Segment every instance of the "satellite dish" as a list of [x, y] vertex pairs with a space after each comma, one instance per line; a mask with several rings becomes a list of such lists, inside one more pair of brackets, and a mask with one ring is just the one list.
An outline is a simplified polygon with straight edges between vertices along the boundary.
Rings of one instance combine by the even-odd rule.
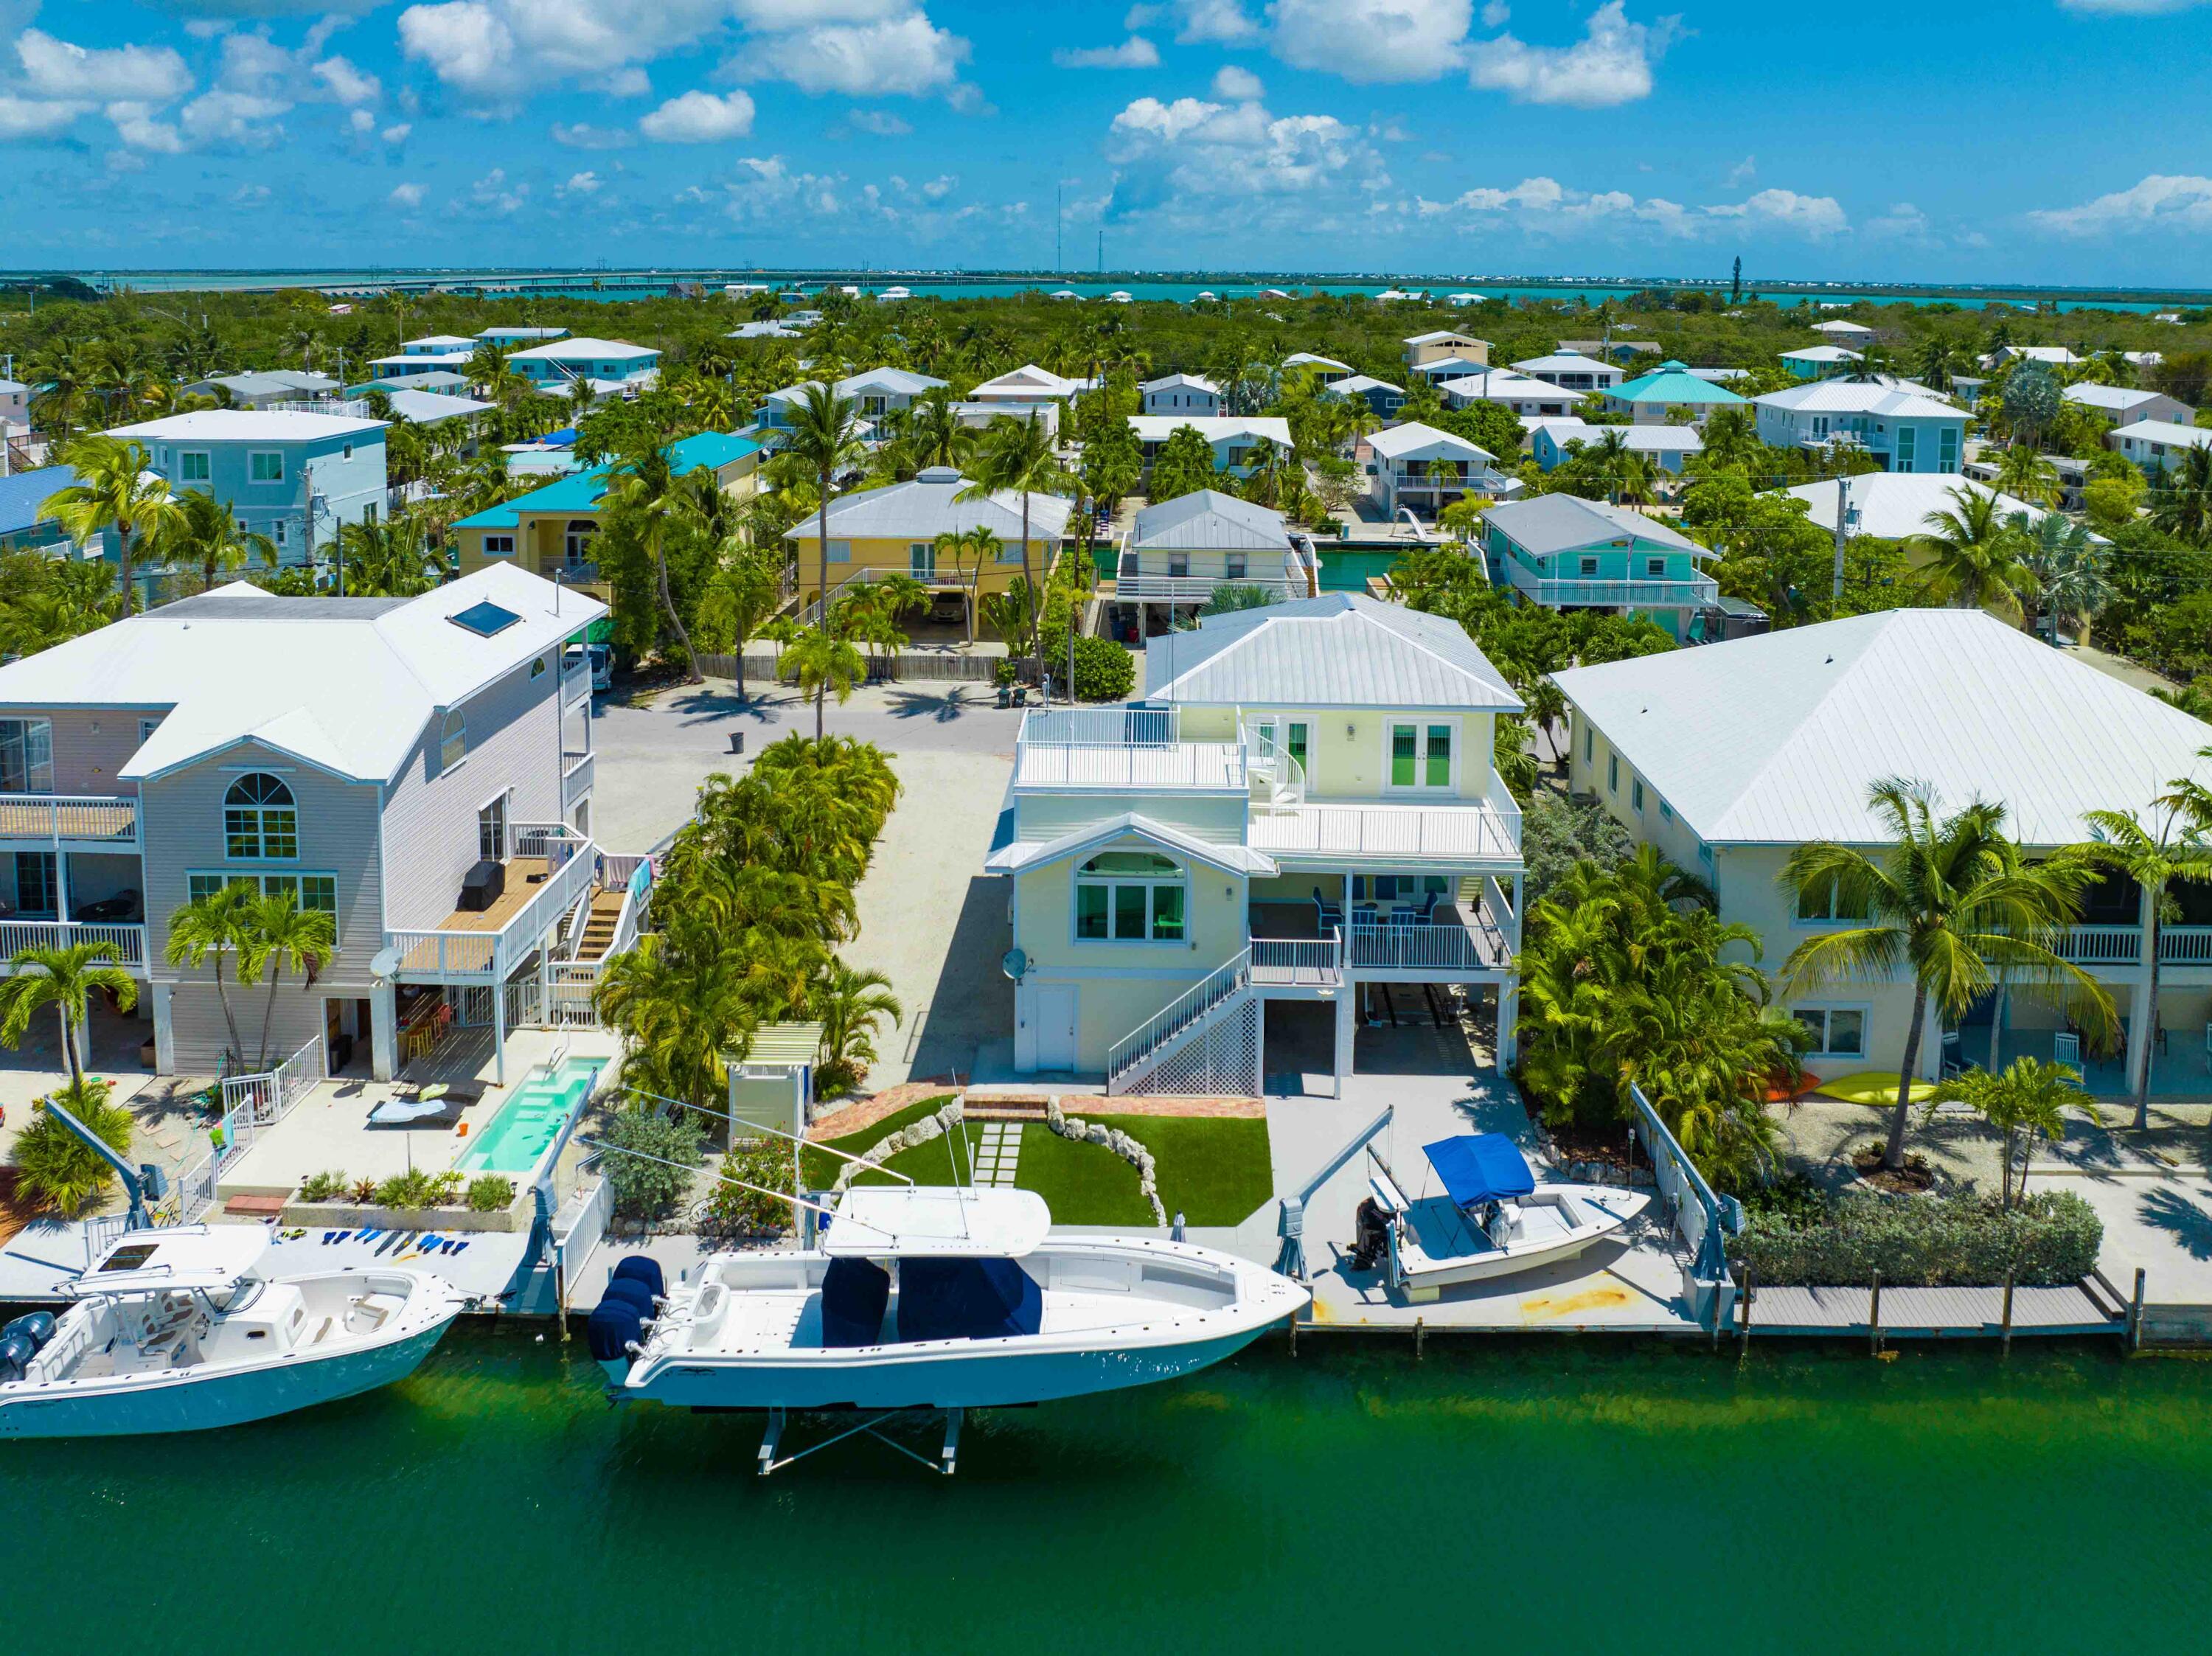
[[372, 957], [368, 966], [372, 976], [378, 979], [388, 979], [396, 974], [401, 963], [401, 952], [397, 945], [387, 945]]
[[1018, 983], [1025, 974], [1028, 962], [1025, 952], [1018, 946], [1006, 952], [1001, 960], [1002, 969], [1007, 977]]

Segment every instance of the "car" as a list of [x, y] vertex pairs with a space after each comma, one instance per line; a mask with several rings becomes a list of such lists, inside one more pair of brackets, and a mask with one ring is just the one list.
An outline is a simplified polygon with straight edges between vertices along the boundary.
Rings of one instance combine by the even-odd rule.
[[592, 643], [586, 646], [591, 668], [592, 689], [596, 692], [609, 690], [611, 682], [612, 653], [611, 646], [602, 643]]

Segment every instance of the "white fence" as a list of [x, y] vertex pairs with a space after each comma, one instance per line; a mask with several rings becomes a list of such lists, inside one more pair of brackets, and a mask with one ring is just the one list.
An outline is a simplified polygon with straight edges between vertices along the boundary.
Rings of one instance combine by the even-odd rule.
[[217, 1170], [251, 1147], [261, 1131], [276, 1125], [327, 1074], [327, 1050], [324, 1035], [318, 1034], [273, 1069], [266, 1071], [225, 1077], [222, 1083], [222, 1116], [220, 1143], [212, 1159]]

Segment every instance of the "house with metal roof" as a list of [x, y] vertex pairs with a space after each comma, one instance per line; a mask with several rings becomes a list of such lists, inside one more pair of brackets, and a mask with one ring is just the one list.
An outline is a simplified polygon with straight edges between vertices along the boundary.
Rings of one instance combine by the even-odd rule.
[[1585, 404], [1586, 393], [1565, 390], [1547, 380], [1539, 379], [1509, 368], [1487, 369], [1443, 381], [1437, 388], [1447, 403], [1455, 408], [1465, 408], [1478, 401], [1495, 403], [1522, 417], [1559, 417], [1570, 416]]
[[1522, 876], [1520, 810], [1493, 770], [1494, 720], [1522, 703], [1458, 623], [1352, 594], [1330, 594], [1211, 616], [1146, 646], [1144, 701], [1122, 707], [1037, 710], [1024, 719], [1007, 799], [985, 869], [1010, 880], [1014, 1068], [1024, 1073], [1103, 1078], [1109, 1093], [1263, 1093], [1271, 1052], [1289, 1046], [1316, 1055], [1293, 1066], [1353, 1071], [1353, 1035], [1370, 998], [1390, 992], [1464, 996], [1493, 1018], [1501, 1070], [1512, 1063]]
[[[862, 420], [873, 421], [910, 409], [915, 400], [929, 390], [946, 386], [946, 381], [907, 370], [888, 367], [878, 367], [841, 379], [832, 387], [836, 396], [854, 404], [855, 412]], [[809, 389], [820, 381], [804, 381], [767, 393], [756, 416], [763, 432], [775, 436], [791, 429], [791, 409], [803, 401]]]
[[2186, 427], [2194, 423], [2197, 409], [2168, 395], [2142, 387], [2118, 386], [2084, 382], [2064, 386], [2061, 395], [2066, 402], [2088, 409], [2117, 428], [2146, 421], [2161, 421]]
[[525, 346], [566, 337], [570, 331], [566, 328], [556, 326], [526, 326], [501, 325], [481, 329], [475, 338], [503, 349], [514, 346]]
[[185, 395], [215, 397], [232, 408], [254, 409], [333, 398], [340, 394], [339, 381], [330, 376], [300, 371], [279, 370], [210, 376], [182, 387]]
[[441, 334], [424, 337], [401, 342], [401, 351], [410, 354], [467, 357], [476, 348], [479, 340], [468, 337]]
[[1372, 414], [1383, 420], [1395, 419], [1403, 406], [1407, 394], [1403, 387], [1364, 374], [1349, 374], [1321, 385], [1317, 395], [1336, 400], [1358, 399], [1366, 403]]
[[1778, 358], [1792, 375], [1799, 379], [1815, 379], [1849, 371], [1865, 360], [1861, 354], [1838, 344], [1827, 343], [1782, 353]]
[[1876, 337], [1876, 331], [1870, 326], [1843, 319], [1833, 319], [1811, 325], [1811, 331], [1822, 334], [1832, 343], [1848, 344], [1869, 343]]
[[1486, 567], [1494, 585], [1510, 589], [1519, 602], [1556, 610], [1593, 610], [1650, 619], [1679, 641], [1693, 641], [1704, 633], [1698, 622], [1718, 606], [1717, 585], [1702, 566], [1719, 555], [1668, 525], [1627, 507], [1554, 492], [1492, 507], [1484, 514], [1481, 533]]
[[658, 380], [660, 351], [626, 342], [586, 337], [563, 337], [514, 350], [507, 356], [507, 368], [544, 388], [564, 392], [577, 380], [586, 380], [603, 393], [646, 387]]
[[1992, 488], [1989, 484], [1965, 476], [1933, 473], [1869, 472], [1791, 486], [1779, 492], [1808, 503], [1808, 520], [1832, 533], [1839, 508], [1845, 513], [1847, 534], [1902, 541], [1929, 533], [1931, 515], [1959, 512], [1962, 494], [1992, 498], [2001, 517], [2024, 514], [2033, 525], [2050, 514], [2048, 509]]
[[1431, 362], [1455, 357], [1477, 368], [1488, 366], [1489, 342], [1452, 331], [1432, 331], [1403, 339], [1403, 359], [1410, 371]]
[[1223, 395], [1219, 385], [1200, 376], [1177, 373], [1142, 382], [1138, 388], [1142, 397], [1142, 412], [1148, 416], [1188, 416], [1213, 417], [1222, 413]]
[[1603, 395], [1602, 407], [1610, 411], [1626, 412], [1640, 422], [1667, 423], [1668, 412], [1678, 408], [1688, 410], [1691, 424], [1700, 425], [1715, 408], [1742, 406], [1747, 399], [1723, 386], [1692, 375], [1680, 360], [1668, 359], [1651, 372], [1617, 385]]
[[407, 381], [424, 375], [456, 373], [467, 364], [468, 352], [417, 353], [404, 351], [369, 359], [368, 363], [378, 379]]
[[0, 552], [38, 552], [58, 557], [72, 555], [87, 557], [113, 556], [117, 551], [113, 530], [103, 530], [82, 549], [76, 548], [58, 521], [44, 514], [44, 503], [58, 492], [77, 484], [79, 478], [72, 466], [58, 464], [0, 475]]
[[198, 410], [110, 428], [109, 435], [133, 439], [147, 448], [152, 469], [176, 488], [200, 490], [226, 502], [242, 531], [268, 537], [280, 564], [310, 563], [346, 524], [374, 521], [386, 505], [385, 423], [338, 413], [222, 409]]
[[1554, 353], [1517, 361], [1510, 365], [1516, 371], [1567, 390], [1583, 393], [1610, 390], [1626, 379], [1626, 370], [1607, 361], [1564, 348]]
[[1370, 493], [1387, 517], [1394, 517], [1401, 507], [1433, 514], [1457, 500], [1474, 494], [1504, 500], [1520, 493], [1524, 486], [1519, 478], [1498, 469], [1496, 457], [1466, 438], [1413, 421], [1372, 433], [1364, 441], [1374, 458], [1369, 463]]
[[1273, 416], [1166, 416], [1132, 415], [1127, 421], [1139, 443], [1144, 475], [1149, 478], [1152, 465], [1174, 432], [1185, 427], [1194, 430], [1211, 447], [1214, 469], [1243, 476], [1250, 474], [1253, 451], [1264, 440], [1286, 452], [1295, 446], [1285, 417]]
[[[2204, 724], [1980, 610], [1906, 609], [1799, 627], [1706, 647], [1557, 673], [1570, 706], [1571, 787], [1595, 798], [1638, 839], [1714, 888], [1722, 920], [1746, 924], [1761, 940], [1760, 968], [1772, 977], [1798, 943], [1856, 920], [1829, 893], [1785, 890], [1778, 877], [1790, 850], [1827, 840], [1880, 852], [1887, 835], [1868, 799], [1875, 783], [1899, 777], [1927, 784], [1946, 813], [1979, 799], [2005, 805], [2007, 831], [2033, 855], [2091, 839], [2085, 812], [2132, 810], [2155, 822], [2154, 799], [2180, 777], [2212, 784]], [[2154, 1095], [2203, 1097], [2209, 1089], [2203, 1037], [2212, 1012], [2212, 892], [2174, 887], [2181, 911], [2159, 937], [2161, 988], [2151, 1004], [2144, 895], [2122, 876], [2106, 877], [2057, 948], [2105, 985], [2127, 1022], [2130, 1053], [2139, 1061], [2151, 1042]], [[1813, 1034], [1808, 1067], [1825, 1079], [1867, 1070], [1897, 1074], [1911, 1029], [1914, 989], [1902, 977], [1877, 975], [1796, 994], [1784, 1002]], [[1949, 1031], [1931, 1008], [1919, 1045], [1921, 1072], [1933, 1080], [1943, 1065], [2032, 1055], [2047, 1061], [2070, 1050], [2069, 1008], [2050, 994], [2016, 982], [1984, 998]], [[2092, 1092], [2119, 1094], [2131, 1070], [2086, 1052], [2080, 1056]]]
[[964, 400], [986, 403], [999, 402], [1024, 404], [1070, 398], [1095, 388], [1098, 382], [1093, 379], [1063, 376], [1030, 362], [976, 385]]
[[1968, 414], [1918, 384], [1879, 374], [1855, 374], [1823, 379], [1755, 397], [1757, 427], [1761, 440], [1776, 447], [1822, 449], [1849, 447], [1865, 452], [1888, 471], [1954, 473], [1960, 470]]
[[2157, 420], [2144, 420], [2115, 428], [2106, 435], [2106, 443], [2148, 473], [2155, 473], [2179, 466], [2187, 450], [2212, 448], [2212, 428]]
[[[489, 566], [509, 566], [590, 594], [602, 603], [612, 603], [612, 589], [602, 577], [592, 544], [602, 526], [606, 495], [613, 482], [613, 467], [605, 464], [568, 473], [520, 497], [457, 520], [453, 528], [458, 568], [465, 575]], [[703, 470], [711, 471], [720, 491], [742, 500], [757, 491], [762, 446], [750, 438], [708, 431], [669, 445], [665, 452], [672, 470], [680, 476]]]
[[1280, 366], [1278, 377], [1285, 381], [1301, 378], [1315, 387], [1325, 385], [1352, 375], [1355, 371], [1346, 363], [1311, 352], [1299, 351], [1286, 355]]
[[242, 581], [139, 614], [0, 668], [0, 889], [16, 947], [102, 942], [145, 987], [137, 1007], [162, 1074], [214, 1075], [240, 1069], [210, 964], [173, 965], [166, 954], [173, 916], [189, 902], [237, 885], [331, 914], [338, 943], [303, 993], [295, 980], [270, 1002], [272, 1059], [298, 1053], [303, 1071], [392, 1078], [410, 1059], [478, 1052], [503, 1082], [506, 1028], [546, 1021], [543, 991], [558, 961], [564, 986], [588, 983], [599, 959], [577, 955], [570, 922], [599, 904], [611, 877], [617, 902], [635, 858], [615, 859], [592, 840], [590, 665], [572, 645], [605, 609], [511, 567], [494, 567], [413, 598], [282, 598]]
[[[1259, 590], [1275, 600], [1309, 597], [1317, 588], [1317, 565], [1310, 537], [1293, 531], [1285, 513], [1209, 488], [1146, 507], [1138, 513], [1118, 551], [1111, 601], [1117, 605], [1200, 608], [1224, 585]], [[1124, 616], [1123, 635], [1144, 636], [1152, 616]]]
[[1686, 458], [1703, 451], [1702, 435], [1692, 426], [1644, 425], [1616, 426], [1591, 424], [1577, 417], [1528, 419], [1522, 422], [1529, 434], [1530, 452], [1542, 471], [1550, 472], [1569, 458], [1571, 446], [1600, 444], [1616, 433], [1631, 452], [1643, 455], [1655, 468], [1671, 476], [1680, 476]]

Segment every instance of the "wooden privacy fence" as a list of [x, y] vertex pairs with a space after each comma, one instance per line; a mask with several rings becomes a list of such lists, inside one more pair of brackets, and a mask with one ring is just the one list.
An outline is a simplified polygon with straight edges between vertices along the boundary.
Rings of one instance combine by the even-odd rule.
[[[903, 653], [866, 658], [868, 682], [904, 681], [994, 683], [1000, 657]], [[734, 680], [738, 676], [738, 658], [734, 654], [699, 652], [696, 657], [700, 671], [708, 676]], [[749, 680], [794, 682], [777, 674], [777, 657], [748, 654], [744, 658], [744, 676]]]

